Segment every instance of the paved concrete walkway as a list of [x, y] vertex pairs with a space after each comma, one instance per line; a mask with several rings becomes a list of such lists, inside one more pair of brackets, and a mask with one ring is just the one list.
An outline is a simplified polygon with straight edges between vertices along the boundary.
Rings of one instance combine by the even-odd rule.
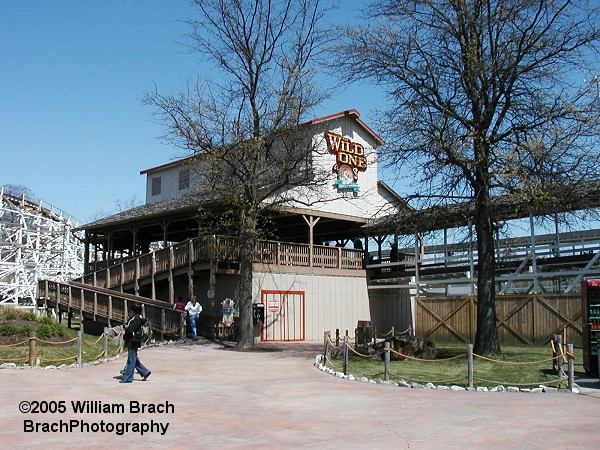
[[[496, 393], [419, 390], [363, 383], [335, 378], [316, 369], [312, 363], [321, 347], [319, 343], [271, 345], [271, 349], [285, 349], [281, 351], [241, 352], [220, 349], [216, 344], [200, 341], [194, 344], [153, 347], [140, 351], [140, 358], [153, 372], [147, 381], [121, 385], [116, 378], [124, 363], [123, 358], [90, 367], [54, 370], [0, 370], [0, 442], [3, 448], [94, 448], [111, 449], [134, 448], [227, 448], [259, 448], [280, 449], [306, 447], [310, 448], [387, 449], [591, 449], [600, 446], [600, 399], [593, 396], [564, 393]], [[19, 412], [24, 402], [40, 402], [40, 409], [56, 411], [43, 413]], [[82, 412], [74, 412], [74, 402], [86, 402], [87, 408]], [[127, 423], [130, 429], [122, 435], [118, 434]], [[142, 426], [152, 428], [140, 433]], [[138, 412], [145, 403], [145, 412]]]

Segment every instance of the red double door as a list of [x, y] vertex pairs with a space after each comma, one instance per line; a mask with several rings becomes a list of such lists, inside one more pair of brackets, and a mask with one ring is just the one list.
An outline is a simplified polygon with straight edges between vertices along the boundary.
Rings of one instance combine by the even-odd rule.
[[265, 319], [261, 329], [261, 341], [305, 341], [305, 295], [304, 291], [283, 291], [263, 290], [261, 293], [261, 301], [265, 306]]

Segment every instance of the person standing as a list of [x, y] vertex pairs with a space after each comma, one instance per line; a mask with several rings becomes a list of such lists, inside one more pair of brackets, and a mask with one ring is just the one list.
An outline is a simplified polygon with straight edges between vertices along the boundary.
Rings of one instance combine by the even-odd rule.
[[185, 305], [183, 302], [183, 301], [182, 297], [178, 297], [175, 304], [174, 303], [173, 309], [178, 311], [182, 311], [182, 313], [185, 309]]
[[196, 301], [196, 297], [192, 296], [188, 302], [185, 307], [185, 311], [187, 311], [192, 333], [192, 339], [197, 340], [197, 321], [202, 310], [202, 306]]
[[124, 327], [124, 341], [125, 345], [128, 349], [128, 353], [127, 362], [120, 383], [129, 383], [133, 382], [133, 376], [135, 369], [142, 376], [142, 380], [146, 381], [151, 374], [151, 371], [144, 366], [139, 359], [138, 354], [138, 350], [141, 346], [141, 342], [137, 342], [133, 337], [135, 332], [139, 330], [146, 321], [146, 319], [141, 316], [141, 306], [137, 303], [132, 303], [130, 307], [130, 317], [127, 323]]

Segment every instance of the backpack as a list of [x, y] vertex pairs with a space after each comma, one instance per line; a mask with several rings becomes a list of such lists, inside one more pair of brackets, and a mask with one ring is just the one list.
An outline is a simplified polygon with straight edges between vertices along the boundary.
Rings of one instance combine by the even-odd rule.
[[151, 324], [148, 320], [147, 322], [141, 325], [137, 330], [132, 333], [132, 338], [133, 342], [137, 342], [139, 343], [144, 342], [150, 339], [151, 331], [152, 329]]

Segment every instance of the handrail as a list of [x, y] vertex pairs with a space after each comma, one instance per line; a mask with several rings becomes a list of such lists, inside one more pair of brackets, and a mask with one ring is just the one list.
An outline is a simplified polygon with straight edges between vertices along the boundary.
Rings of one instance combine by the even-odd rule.
[[[122, 324], [127, 320], [129, 305], [135, 301], [142, 306], [142, 315], [151, 322], [155, 331], [161, 334], [184, 336], [182, 316], [180, 311], [173, 310], [171, 304], [158, 300], [133, 295], [77, 282], [60, 282], [48, 280], [38, 280], [38, 300], [44, 303], [46, 307], [50, 304], [54, 304], [59, 308], [78, 311], [82, 314], [86, 313], [95, 318], [100, 317], [107, 319], [107, 323], [116, 322]], [[173, 329], [175, 332], [164, 331]]]
[[[239, 261], [239, 247], [237, 238], [222, 236], [192, 238], [152, 252], [125, 259], [114, 261], [103, 261], [87, 263], [86, 275], [76, 280], [92, 285], [110, 287], [117, 286], [135, 280], [136, 263], [139, 267], [137, 278], [141, 278], [192, 264], [206, 263], [210, 261], [235, 262]], [[260, 240], [256, 243], [253, 262], [259, 264], [271, 264], [300, 267], [313, 267], [337, 269], [360, 270], [364, 269], [364, 250], [316, 245], [312, 245], [312, 253], [310, 244]]]

